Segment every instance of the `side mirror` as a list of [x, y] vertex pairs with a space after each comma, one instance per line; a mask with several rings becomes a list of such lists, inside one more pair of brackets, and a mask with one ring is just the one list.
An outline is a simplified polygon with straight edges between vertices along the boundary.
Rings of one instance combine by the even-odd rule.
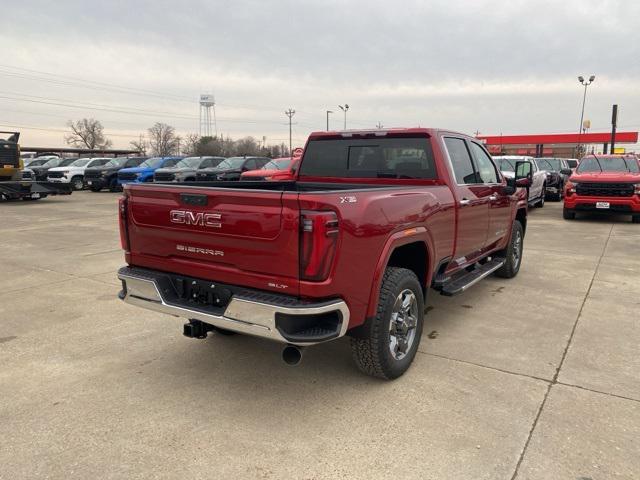
[[515, 167], [515, 178], [516, 182], [521, 179], [528, 179], [530, 185], [533, 179], [533, 173], [532, 165], [530, 161], [517, 161]]
[[564, 168], [566, 169], [561, 169], [560, 172], [563, 175], [571, 175], [573, 170], [569, 169]]
[[531, 182], [530, 182], [529, 178], [521, 178], [517, 180], [516, 179], [515, 186], [521, 188], [527, 188], [531, 186]]

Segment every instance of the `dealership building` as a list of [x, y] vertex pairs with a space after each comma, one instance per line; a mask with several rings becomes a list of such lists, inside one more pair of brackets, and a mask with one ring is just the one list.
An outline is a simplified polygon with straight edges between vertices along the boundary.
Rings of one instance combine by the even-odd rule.
[[[601, 153], [610, 151], [611, 131], [602, 133], [542, 134], [508, 135], [478, 135], [477, 138], [483, 141], [491, 155], [525, 155], [537, 157], [546, 156], [568, 158], [577, 158], [578, 146], [583, 145], [587, 153]], [[638, 132], [616, 132], [615, 137], [615, 153], [632, 153], [639, 150], [638, 145]]]

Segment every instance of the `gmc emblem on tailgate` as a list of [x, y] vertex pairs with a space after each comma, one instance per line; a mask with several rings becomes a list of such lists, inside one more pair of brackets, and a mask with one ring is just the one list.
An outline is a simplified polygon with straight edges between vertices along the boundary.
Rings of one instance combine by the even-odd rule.
[[197, 225], [212, 228], [221, 228], [221, 214], [213, 213], [194, 212], [185, 210], [172, 210], [170, 213], [170, 221], [173, 223], [191, 225]]

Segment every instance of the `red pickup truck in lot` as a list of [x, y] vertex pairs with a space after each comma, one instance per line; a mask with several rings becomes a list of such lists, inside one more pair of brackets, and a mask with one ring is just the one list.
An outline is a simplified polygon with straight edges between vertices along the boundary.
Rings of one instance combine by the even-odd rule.
[[299, 363], [302, 347], [350, 335], [354, 361], [364, 373], [387, 379], [397, 378], [408, 369], [417, 351], [422, 332], [426, 293], [430, 287], [447, 296], [459, 293], [492, 273], [507, 278], [515, 276], [520, 268], [527, 217], [526, 189], [531, 179], [531, 163], [518, 161], [514, 178], [504, 179], [483, 146], [470, 136], [442, 130], [417, 128], [367, 131], [318, 132], [310, 135], [294, 182], [212, 182], [126, 185], [119, 207], [121, 239], [127, 265], [118, 271], [123, 287], [119, 297], [130, 304], [188, 319], [183, 331], [188, 337], [205, 338], [208, 332], [235, 333], [254, 335], [284, 343], [283, 358], [289, 364]]
[[588, 155], [583, 158], [573, 174], [567, 169], [560, 173], [571, 175], [565, 186], [563, 217], [569, 220], [575, 218], [577, 212], [599, 212], [613, 214], [624, 214], [631, 215], [633, 223], [640, 223], [640, 164], [638, 158], [634, 155]]

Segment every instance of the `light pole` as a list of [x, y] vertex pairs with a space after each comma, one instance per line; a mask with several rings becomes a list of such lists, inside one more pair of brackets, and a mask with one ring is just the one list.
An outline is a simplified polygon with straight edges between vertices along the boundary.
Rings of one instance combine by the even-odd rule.
[[291, 157], [292, 153], [292, 118], [295, 114], [295, 110], [290, 108], [286, 111], [285, 110], [285, 114], [289, 119], [289, 154]]
[[584, 112], [585, 108], [587, 88], [595, 79], [595, 75], [591, 75], [586, 82], [584, 76], [578, 76], [578, 82], [584, 86], [584, 90], [582, 106], [580, 121], [579, 130], [578, 155], [581, 150], [581, 137], [582, 133]]
[[344, 106], [340, 105], [337, 106], [344, 112], [344, 130], [346, 130], [347, 126], [346, 120], [347, 116], [347, 112], [349, 109], [349, 105], [345, 103]]
[[333, 113], [333, 111], [327, 110], [326, 111], [326, 130], [329, 131], [329, 115]]

